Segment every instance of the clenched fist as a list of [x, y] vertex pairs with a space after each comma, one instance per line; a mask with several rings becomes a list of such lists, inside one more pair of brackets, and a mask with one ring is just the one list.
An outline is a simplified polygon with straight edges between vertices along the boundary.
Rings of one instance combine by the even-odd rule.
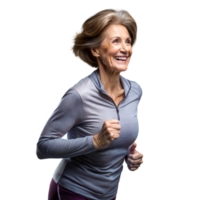
[[93, 136], [94, 145], [96, 149], [100, 149], [109, 146], [112, 141], [118, 139], [120, 136], [120, 132], [121, 126], [119, 125], [119, 121], [116, 119], [112, 119], [104, 122], [100, 133]]

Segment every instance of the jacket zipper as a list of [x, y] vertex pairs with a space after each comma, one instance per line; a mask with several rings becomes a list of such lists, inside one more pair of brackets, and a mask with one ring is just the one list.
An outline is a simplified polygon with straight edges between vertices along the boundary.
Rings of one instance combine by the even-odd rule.
[[[117, 107], [113, 99], [108, 95], [107, 94], [108, 98], [109, 96], [110, 98], [113, 102], [116, 108], [118, 119], [119, 121], [120, 119], [119, 111], [118, 107], [120, 103], [118, 104], [118, 105]], [[123, 100], [119, 101], [121, 102]]]
[[[103, 93], [109, 97], [110, 97], [110, 100], [111, 98], [115, 106], [116, 107], [118, 120], [120, 121], [119, 110], [118, 108], [119, 106], [118, 104], [118, 107], [116, 105], [112, 98], [107, 94], [103, 92]], [[123, 101], [124, 99], [120, 101], [119, 104]], [[125, 98], [126, 98], [126, 97], [125, 96]]]

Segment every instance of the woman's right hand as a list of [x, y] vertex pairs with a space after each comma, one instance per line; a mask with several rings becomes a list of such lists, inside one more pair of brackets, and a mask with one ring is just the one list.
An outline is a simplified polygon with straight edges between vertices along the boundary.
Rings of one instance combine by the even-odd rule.
[[104, 122], [102, 127], [101, 132], [93, 136], [94, 141], [94, 145], [96, 149], [100, 149], [109, 146], [112, 141], [118, 139], [120, 136], [120, 132], [121, 126], [119, 125], [119, 121], [116, 119], [112, 119]]

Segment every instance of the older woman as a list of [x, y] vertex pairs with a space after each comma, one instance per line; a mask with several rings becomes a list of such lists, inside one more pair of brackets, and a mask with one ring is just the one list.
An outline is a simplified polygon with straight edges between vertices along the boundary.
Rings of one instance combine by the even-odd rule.
[[[47, 122], [42, 132], [37, 145], [37, 155], [39, 159], [54, 158], [62, 158], [54, 174], [50, 185], [49, 194], [49, 200], [61, 199], [62, 200], [76, 200], [80, 199], [103, 200], [115, 200], [121, 173], [123, 169], [123, 163], [125, 159], [129, 169], [133, 171], [137, 169], [143, 161], [142, 160], [143, 155], [135, 150], [136, 146], [134, 142], [137, 138], [138, 132], [137, 107], [142, 95], [142, 88], [134, 81], [129, 80], [120, 75], [120, 72], [126, 71], [132, 54], [132, 47], [136, 38], [137, 27], [135, 22], [128, 12], [123, 10], [119, 11], [108, 9], [97, 13], [84, 22], [82, 32], [76, 35], [74, 43], [73, 52], [91, 66], [97, 69], [87, 76], [82, 79], [72, 87], [68, 89], [62, 98], [61, 101]], [[68, 140], [60, 138], [67, 133]]]

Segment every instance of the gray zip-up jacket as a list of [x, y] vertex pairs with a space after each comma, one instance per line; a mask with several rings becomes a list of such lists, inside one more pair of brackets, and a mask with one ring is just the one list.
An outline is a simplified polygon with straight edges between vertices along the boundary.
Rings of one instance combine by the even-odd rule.
[[[129, 80], [120, 75], [121, 80], [125, 91], [125, 98], [116, 106], [112, 98], [106, 93], [100, 80], [99, 70], [98, 68], [89, 75], [82, 79], [67, 91], [59, 104], [46, 123], [37, 144], [37, 156], [39, 159], [54, 158], [63, 158], [54, 173], [53, 178], [55, 182], [69, 190], [94, 200], [111, 200], [116, 196], [121, 173], [123, 169], [123, 163], [128, 151], [129, 146], [136, 140], [138, 133], [137, 107], [142, 95], [142, 88], [135, 82]], [[96, 150], [93, 140], [93, 135], [100, 133], [102, 127], [104, 122], [111, 119], [118, 119], [121, 126], [119, 138], [112, 141], [110, 145], [104, 148]], [[67, 134], [67, 139], [60, 138]]]

